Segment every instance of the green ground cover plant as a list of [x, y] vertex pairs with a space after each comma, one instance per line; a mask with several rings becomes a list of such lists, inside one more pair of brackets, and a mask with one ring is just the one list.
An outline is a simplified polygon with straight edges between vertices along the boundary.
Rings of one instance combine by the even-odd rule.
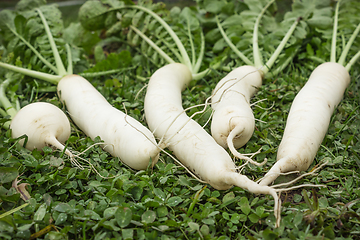
[[[290, 186], [306, 184], [321, 185], [325, 187], [306, 187], [282, 192], [280, 196], [282, 202], [280, 227], [275, 228], [274, 203], [272, 196], [256, 195], [237, 187], [221, 191], [197, 180], [165, 153], [161, 153], [157, 164], [144, 170], [133, 170], [102, 149], [100, 138], [91, 140], [71, 121], [71, 136], [65, 144], [67, 148], [82, 158], [78, 160], [83, 169], [73, 165], [67, 155], [50, 147], [29, 151], [18, 144], [19, 139], [11, 139], [11, 130], [1, 128], [0, 141], [0, 239], [7, 239], [360, 239], [360, 143], [359, 139], [360, 111], [360, 83], [359, 60], [350, 69], [351, 82], [331, 119], [330, 126], [313, 163], [307, 173], [328, 162], [314, 174], [305, 177]], [[85, 76], [107, 100], [113, 106], [125, 112], [147, 127], [143, 108], [148, 79], [159, 68], [167, 63], [130, 25], [134, 25], [174, 59], [182, 59], [176, 51], [176, 44], [152, 17], [138, 9], [125, 11], [119, 8], [134, 2], [111, 0], [87, 1], [97, 5], [96, 12], [79, 13], [80, 19], [64, 27], [62, 16], [56, 5], [47, 5], [41, 0], [22, 0], [15, 10], [0, 11], [0, 62], [54, 74], [20, 37], [24, 39], [38, 51], [51, 63], [55, 63], [43, 24], [34, 8], [39, 7], [47, 20], [63, 62], [67, 62], [67, 43], [70, 47], [74, 73]], [[240, 172], [256, 182], [263, 177], [275, 162], [277, 149], [281, 140], [292, 101], [305, 83], [313, 69], [330, 56], [333, 19], [336, 1], [294, 1], [287, 14], [278, 11], [276, 1], [265, 14], [259, 29], [259, 43], [266, 57], [270, 56], [292, 23], [281, 22], [302, 12], [304, 17], [277, 64], [281, 65], [288, 57], [292, 58], [283, 69], [265, 78], [263, 84], [251, 101], [256, 123], [255, 131], [248, 143], [238, 150], [242, 153], [252, 153], [261, 150], [254, 158], [257, 162], [268, 161], [264, 166], [246, 165]], [[228, 36], [239, 49], [250, 54], [254, 16], [268, 1], [198, 1], [192, 7], [167, 9], [165, 4], [143, 1], [136, 3], [158, 14], [176, 33], [187, 51], [191, 63], [195, 64], [204, 42], [204, 54], [198, 72], [210, 69], [203, 77], [192, 81], [182, 93], [184, 109], [193, 107], [187, 111], [188, 117], [204, 109], [204, 104], [219, 80], [235, 67], [244, 64], [224, 41], [215, 21], [216, 14], [222, 20], [231, 17], [223, 26]], [[21, 107], [33, 102], [43, 101], [51, 103], [66, 111], [53, 86], [36, 78], [17, 74], [0, 67], [0, 82], [10, 77], [18, 79], [7, 88], [6, 95], [16, 107], [18, 101]], [[337, 47], [340, 52], [360, 22], [360, 3], [344, 0], [340, 3]], [[205, 105], [205, 111], [193, 118], [210, 133], [211, 107]], [[349, 51], [349, 61], [360, 49], [360, 41], [358, 36]], [[289, 182], [300, 174], [280, 176], [275, 183]], [[1, 109], [0, 125], [10, 122], [5, 109]], [[243, 19], [246, 14], [250, 16], [247, 22], [236, 24], [235, 19]], [[272, 36], [269, 32], [275, 27], [282, 26], [281, 30]], [[93, 20], [99, 25], [92, 29], [93, 24], [85, 25], [87, 21]], [[234, 159], [239, 166], [245, 162]], [[144, 21], [150, 20], [150, 26], [145, 26]]]

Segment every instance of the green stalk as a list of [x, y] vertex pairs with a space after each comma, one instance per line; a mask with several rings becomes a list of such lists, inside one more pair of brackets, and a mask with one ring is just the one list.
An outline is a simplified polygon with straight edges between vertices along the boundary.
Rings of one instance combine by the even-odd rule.
[[187, 36], [188, 34], [191, 49], [192, 57], [192, 68], [190, 69], [193, 69], [193, 73], [195, 73], [194, 67], [193, 63], [194, 65], [196, 61], [196, 52], [195, 50], [193, 38], [191, 33], [189, 20], [187, 18]]
[[333, 32], [332, 38], [331, 49], [330, 62], [336, 62], [336, 43], [337, 33], [338, 21], [338, 17], [339, 7], [341, 0], [339, 0], [336, 5], [334, 21]]
[[37, 57], [47, 66], [57, 74], [58, 74], [58, 69], [45, 59], [33, 46], [20, 35], [14, 30], [9, 26], [7, 24], [7, 26], [10, 30], [15, 35], [30, 48]]
[[60, 56], [56, 45], [51, 32], [48, 24], [44, 16], [39, 8], [36, 9], [42, 21], [46, 32], [48, 37], [51, 48], [52, 49], [58, 71], [58, 75], [62, 76], [66, 75], [67, 72], [66, 71]]
[[60, 80], [61, 80], [62, 76], [54, 75], [49, 74], [36, 71], [27, 69], [20, 67], [15, 66], [5, 63], [0, 62], [0, 67], [16, 72], [32, 77], [40, 79], [48, 82], [57, 85]]
[[123, 72], [125, 71], [134, 69], [137, 66], [132, 67], [119, 69], [115, 69], [104, 71], [97, 72], [81, 73], [79, 75], [85, 78], [94, 77], [102, 76], [112, 74]]
[[69, 44], [64, 45], [66, 46], [67, 54], [68, 67], [67, 68], [67, 75], [72, 75], [73, 73], [72, 55], [71, 50]]
[[275, 0], [271, 0], [262, 10], [258, 16], [255, 23], [253, 33], [253, 50], [254, 62], [254, 66], [257, 68], [259, 68], [263, 66], [262, 56], [258, 45], [258, 30], [260, 21], [262, 17], [267, 9]]
[[[3, 115], [1, 116], [5, 117], [9, 115], [5, 112], [7, 111], [4, 111], [1, 107], [0, 109], [0, 115]], [[1, 131], [0, 130], [0, 132], [1, 132]]]
[[284, 37], [275, 51], [270, 58], [266, 63], [262, 71], [264, 75], [269, 72], [269, 70], [273, 65], [283, 49], [291, 36], [300, 20], [300, 18], [298, 18], [292, 25]]
[[181, 56], [179, 52], [172, 46], [171, 45], [169, 42], [163, 39], [159, 39], [155, 44], [158, 46], [160, 46], [160, 43], [164, 45], [175, 55], [177, 59], [181, 60], [182, 57]]
[[307, 57], [307, 58], [316, 62], [320, 64], [325, 63], [325, 60], [319, 57], [314, 56], [311, 56]]
[[129, 8], [133, 8], [141, 10], [149, 14], [155, 18], [166, 30], [170, 35], [175, 42], [180, 52], [182, 57], [182, 61], [181, 62], [188, 67], [191, 71], [192, 73], [192, 65], [189, 57], [185, 49], [185, 48], [176, 34], [171, 28], [162, 18], [152, 11], [151, 10], [138, 5], [128, 5], [119, 8], [124, 8], [128, 7]]
[[342, 53], [338, 62], [340, 64], [344, 66], [345, 60], [348, 53], [352, 45], [352, 44], [357, 36], [360, 30], [360, 25], [359, 23], [357, 27], [354, 31], [345, 47]]
[[348, 72], [352, 66], [360, 57], [360, 51], [358, 51], [352, 58], [345, 67]]
[[[9, 79], [5, 79], [0, 85], [0, 103], [3, 107], [6, 112], [7, 115], [10, 115], [11, 119], [17, 114], [17, 111], [6, 96], [6, 95], [5, 91], [7, 87], [11, 82], [13, 80]], [[5, 128], [8, 129], [10, 124], [9, 122], [6, 122], [4, 125]]]
[[205, 42], [203, 33], [201, 30], [201, 43], [199, 57], [195, 64], [194, 69], [194, 73], [198, 73], [199, 70], [201, 66], [205, 50]]
[[[221, 66], [223, 62], [221, 61], [218, 62], [211, 67], [213, 68], [208, 68], [204, 70], [203, 71], [198, 73], [192, 74], [192, 78], [193, 80], [197, 80], [201, 79], [207, 75], [212, 69], [217, 69]], [[227, 70], [230, 71], [230, 70], [231, 69]]]
[[276, 76], [280, 73], [286, 68], [284, 67], [287, 67], [298, 51], [299, 48], [295, 49], [297, 50], [294, 50], [292, 54], [279, 66], [275, 69], [270, 72], [272, 73], [268, 72], [267, 74], [269, 75], [264, 77], [265, 78], [269, 78], [275, 76]]
[[192, 74], [192, 79], [195, 80], [199, 80], [206, 76], [209, 72], [210, 74], [211, 69], [209, 68], [203, 71], [198, 73]]
[[242, 52], [238, 50], [236, 46], [233, 44], [224, 31], [221, 25], [217, 16], [215, 17], [217, 24], [217, 25], [224, 39], [229, 46], [235, 54], [237, 54], [238, 57], [248, 65], [254, 65], [254, 63], [249, 60]]
[[134, 26], [130, 25], [130, 28], [133, 30], [140, 36], [156, 51], [169, 63], [175, 63], [175, 61], [169, 56], [157, 45], [150, 39], [138, 29]]

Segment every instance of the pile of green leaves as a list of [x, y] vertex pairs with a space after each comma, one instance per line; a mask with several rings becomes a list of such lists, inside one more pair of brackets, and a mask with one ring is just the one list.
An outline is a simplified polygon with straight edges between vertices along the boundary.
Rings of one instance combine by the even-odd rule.
[[[273, 199], [268, 196], [257, 196], [237, 187], [224, 191], [218, 191], [196, 180], [164, 154], [154, 168], [141, 171], [132, 170], [94, 144], [102, 140], [90, 140], [73, 123], [71, 136], [66, 147], [91, 162], [103, 178], [87, 167], [82, 170], [74, 167], [63, 153], [48, 147], [41, 150], [30, 151], [19, 146], [8, 131], [2, 130], [0, 137], [0, 239], [109, 239], [338, 239], [356, 239], [360, 232], [360, 181], [358, 171], [360, 161], [359, 62], [350, 71], [352, 81], [331, 120], [330, 127], [311, 168], [329, 159], [328, 163], [317, 175], [302, 179], [298, 183], [325, 184], [325, 188], [306, 188], [282, 193], [282, 220], [279, 228], [274, 228]], [[175, 42], [164, 43], [168, 36], [158, 22], [141, 11], [120, 9], [125, 5], [132, 5], [132, 1], [103, 0], [86, 2], [81, 9], [90, 10], [90, 15], [79, 15], [81, 22], [74, 22], [64, 29], [61, 13], [56, 5], [44, 5], [45, 1], [21, 0], [15, 10], [0, 11], [0, 45], [1, 60], [45, 72], [51, 72], [10, 29], [15, 31], [38, 49], [49, 61], [53, 61], [41, 22], [32, 7], [40, 7], [49, 23], [63, 59], [66, 60], [65, 43], [71, 44], [77, 74], [90, 74], [89, 80], [114, 107], [123, 110], [146, 126], [143, 114], [143, 102], [147, 77], [166, 62], [143, 40], [129, 26], [134, 25], [155, 42], [174, 59], [179, 59], [172, 49]], [[276, 152], [282, 136], [291, 103], [319, 62], [329, 59], [334, 3], [327, 1], [294, 1], [291, 11], [283, 15], [274, 4], [266, 13], [261, 25], [259, 42], [265, 59], [271, 54], [293, 19], [301, 15], [304, 19], [288, 46], [284, 59], [296, 47], [297, 54], [287, 68], [267, 80], [252, 101], [257, 103], [252, 109], [257, 120], [255, 133], [247, 145], [238, 151], [246, 153], [256, 152], [261, 146], [263, 151], [254, 157], [259, 162], [267, 158], [268, 162], [264, 167], [248, 166], [241, 172], [254, 180], [261, 178], [276, 160]], [[168, 10], [165, 5], [142, 1], [138, 3], [160, 15], [178, 35], [189, 56], [196, 56], [201, 46], [201, 30], [205, 37], [205, 54], [201, 69], [208, 68], [210, 63], [221, 62], [230, 67], [243, 65], [224, 43], [214, 20], [215, 14], [219, 17], [227, 34], [238, 48], [251, 56], [251, 42], [254, 18], [266, 1], [199, 1], [194, 7], [181, 9], [175, 8]], [[57, 96], [51, 92], [44, 92], [50, 85], [25, 76], [9, 88], [7, 94], [13, 100], [19, 99], [23, 105], [36, 101], [46, 101], [62, 107]], [[217, 83], [227, 72], [215, 69], [201, 80], [194, 81], [183, 93], [183, 106], [187, 107], [203, 103]], [[340, 7], [338, 39], [347, 39], [360, 21], [354, 1], [343, 1]], [[209, 111], [195, 119], [204, 126], [211, 115]], [[350, 56], [354, 55], [360, 48], [358, 40], [350, 51]], [[284, 176], [276, 181], [289, 181], [293, 176]], [[0, 68], [0, 80], [9, 72]], [[26, 192], [32, 197], [28, 201], [23, 201]], [[0, 124], [9, 120], [5, 117], [0, 117]], [[194, 48], [189, 41], [189, 35], [193, 38]], [[199, 109], [188, 111], [189, 116]]]

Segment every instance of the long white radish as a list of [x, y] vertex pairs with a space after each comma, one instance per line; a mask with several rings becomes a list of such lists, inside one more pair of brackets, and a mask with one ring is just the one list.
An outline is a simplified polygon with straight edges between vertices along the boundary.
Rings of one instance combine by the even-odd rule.
[[225, 190], [230, 188], [235, 185], [256, 194], [269, 194], [274, 197], [275, 203], [275, 216], [279, 219], [279, 201], [275, 189], [267, 186], [260, 186], [245, 176], [240, 174], [236, 170], [236, 166], [229, 155], [224, 148], [217, 144], [213, 138], [196, 122], [187, 116], [182, 106], [182, 101], [181, 92], [188, 85], [192, 78], [191, 72], [185, 65], [178, 63], [174, 63], [165, 66], [157, 70], [151, 77], [148, 85], [144, 103], [145, 107], [145, 116], [149, 127], [159, 139], [160, 137], [168, 147], [183, 164], [200, 178], [216, 189], [221, 190]]
[[[146, 169], [152, 160], [152, 166], [157, 162], [161, 148], [156, 143], [155, 137], [148, 129], [133, 118], [127, 116], [119, 110], [111, 106], [101, 94], [85, 79], [80, 76], [72, 74], [72, 64], [70, 47], [67, 46], [69, 68], [66, 71], [47, 23], [40, 9], [36, 9], [42, 21], [47, 34], [56, 63], [56, 67], [51, 65], [49, 62], [43, 62], [49, 67], [55, 70], [58, 75], [53, 75], [34, 71], [14, 66], [0, 62], [0, 67], [4, 68], [30, 76], [44, 80], [57, 85], [60, 100], [65, 103], [70, 116], [77, 126], [93, 139], [98, 136], [104, 141], [104, 150], [117, 157], [124, 163], [132, 168], [139, 170]], [[34, 48], [30, 48], [37, 56], [42, 55]], [[24, 38], [20, 38], [28, 46], [32, 46]]]
[[[10, 128], [12, 131], [12, 138], [17, 138], [26, 135], [27, 137], [27, 141], [25, 147], [30, 150], [36, 149], [40, 150], [46, 146], [52, 146], [62, 151], [64, 150], [64, 143], [69, 139], [71, 132], [70, 123], [64, 112], [54, 105], [46, 102], [35, 102], [37, 103], [32, 103], [20, 109], [11, 121]], [[65, 152], [68, 156], [73, 157], [73, 155], [67, 148]], [[25, 139], [23, 138], [18, 141], [23, 146]]]
[[253, 48], [254, 64], [244, 55], [240, 52], [227, 36], [217, 18], [216, 18], [219, 29], [222, 35], [233, 51], [248, 65], [236, 68], [227, 75], [218, 83], [213, 92], [211, 100], [214, 112], [212, 117], [211, 130], [212, 135], [218, 144], [225, 148], [229, 148], [231, 152], [234, 156], [248, 161], [257, 165], [263, 165], [266, 161], [258, 163], [238, 152], [236, 149], [241, 147], [249, 141], [255, 129], [255, 119], [250, 104], [250, 100], [262, 84], [262, 79], [272, 66], [295, 29], [300, 19], [297, 19], [291, 27], [267, 63], [263, 65], [258, 45], [258, 28], [261, 18], [267, 9], [274, 1], [272, 0], [265, 6], [259, 14], [254, 25], [253, 36]]
[[331, 117], [335, 109], [342, 99], [345, 91], [350, 82], [350, 78], [349, 71], [352, 65], [360, 56], [360, 51], [350, 60], [348, 64], [344, 67], [346, 56], [352, 44], [360, 30], [360, 23], [356, 28], [343, 50], [338, 62], [336, 62], [336, 53], [337, 23], [340, 1], [338, 1], [336, 7], [333, 28], [332, 44], [330, 61], [322, 64], [315, 68], [306, 84], [300, 91], [295, 98], [291, 106], [283, 136], [277, 152], [277, 161], [261, 180], [259, 185], [268, 185], [274, 181], [280, 174], [293, 171], [302, 171], [307, 170], [312, 163], [323, 140], [328, 129]]
[[152, 133], [138, 121], [115, 108], [110, 105], [107, 101], [87, 80], [80, 76], [76, 75], [68, 75], [61, 79], [57, 86], [58, 94], [62, 102], [64, 102], [71, 118], [80, 129], [88, 136], [93, 139], [98, 136], [104, 141], [104, 150], [115, 156], [119, 157], [124, 163], [135, 169], [146, 169], [151, 158], [152, 166], [156, 163], [159, 157], [159, 151], [156, 145], [156, 141]]
[[291, 106], [283, 136], [277, 152], [277, 161], [266, 174], [259, 184], [264, 185], [269, 185], [282, 173], [294, 171], [306, 171], [313, 161], [329, 127], [330, 119], [334, 110], [341, 100], [346, 89], [350, 82], [350, 77], [348, 71], [341, 65], [337, 63], [328, 62], [320, 65], [314, 70], [306, 84], [296, 96]]

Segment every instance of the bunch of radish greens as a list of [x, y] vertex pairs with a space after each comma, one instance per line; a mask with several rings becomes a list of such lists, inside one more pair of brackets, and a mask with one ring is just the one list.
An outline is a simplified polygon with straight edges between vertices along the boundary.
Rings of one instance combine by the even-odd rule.
[[[283, 10], [275, 1], [197, 1], [194, 6], [168, 9], [164, 4], [139, 1], [136, 5], [130, 1], [86, 1], [79, 10], [79, 21], [64, 26], [61, 14], [56, 5], [47, 5], [41, 0], [21, 0], [14, 10], [0, 11], [0, 91], [2, 135], [0, 141], [0, 235], [6, 239], [24, 238], [55, 239], [189, 239], [196, 238], [205, 239], [336, 238], [354, 238], [359, 230], [359, 179], [356, 170], [359, 164], [358, 118], [358, 52], [360, 48], [356, 35], [359, 30], [358, 4], [351, 1], [294, 1], [292, 8]], [[36, 104], [49, 104], [61, 114], [71, 130], [63, 138], [55, 137], [63, 146], [50, 142], [49, 132], [38, 118], [42, 114], [30, 109], [20, 120], [21, 134], [15, 135], [15, 113]], [[328, 95], [318, 99], [324, 92], [310, 93], [322, 88], [317, 85], [318, 66], [330, 65], [326, 85], [339, 72], [344, 71], [344, 82], [325, 90]], [[32, 121], [33, 116], [45, 133], [30, 133], [25, 121]], [[58, 124], [59, 116], [47, 121], [57, 134], [67, 128]], [[288, 186], [308, 186], [293, 191]], [[306, 161], [295, 164], [297, 156]], [[311, 113], [311, 104], [320, 105]], [[33, 137], [43, 145], [33, 144]]]

